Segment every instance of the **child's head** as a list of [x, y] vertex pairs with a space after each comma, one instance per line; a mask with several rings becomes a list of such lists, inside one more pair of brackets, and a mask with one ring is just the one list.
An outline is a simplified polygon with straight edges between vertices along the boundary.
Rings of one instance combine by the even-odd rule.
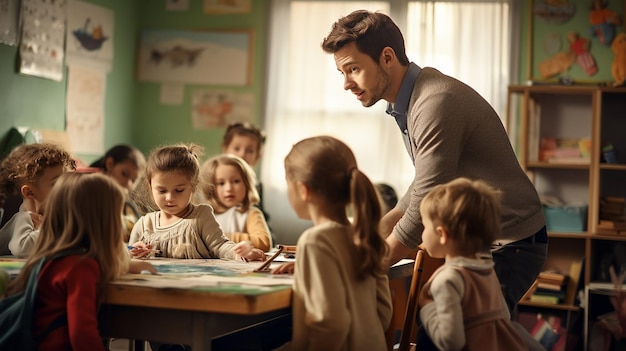
[[447, 255], [472, 257], [477, 253], [487, 250], [499, 234], [501, 230], [500, 203], [501, 193], [481, 180], [472, 180], [465, 178], [458, 178], [445, 184], [438, 185], [429, 192], [423, 200], [420, 206], [420, 210], [424, 227], [422, 238], [424, 245], [431, 256], [436, 257], [443, 257]]
[[222, 152], [226, 153], [233, 154], [245, 160], [250, 166], [255, 167], [262, 155], [262, 148], [265, 142], [266, 137], [264, 131], [247, 122], [236, 122], [230, 124], [227, 128], [222, 140]]
[[227, 209], [236, 206], [241, 207], [241, 211], [247, 211], [250, 205], [256, 205], [259, 201], [259, 195], [255, 187], [256, 181], [255, 172], [247, 162], [237, 156], [229, 154], [223, 154], [211, 158], [204, 163], [201, 170], [201, 177], [206, 189], [204, 192], [207, 199], [212, 206], [217, 210], [222, 209]]
[[0, 191], [6, 194], [13, 194], [20, 193], [24, 199], [32, 200], [38, 203], [43, 203], [58, 178], [66, 171], [71, 170], [75, 170], [76, 165], [69, 153], [59, 146], [47, 143], [40, 144], [23, 144], [16, 147], [2, 162], [0, 166]]
[[347, 145], [337, 139], [327, 136], [320, 136], [305, 139], [295, 144], [285, 159], [284, 163], [290, 203], [300, 218], [310, 219], [306, 203], [315, 206], [335, 221], [348, 224], [347, 209], [351, 204], [353, 216], [352, 226], [354, 233], [354, 243], [358, 252], [359, 262], [358, 273], [360, 278], [374, 272], [384, 272], [382, 264], [388, 248], [383, 238], [378, 231], [379, 222], [382, 216], [381, 204], [376, 189], [367, 176], [358, 170], [355, 156]]
[[202, 147], [195, 144], [179, 144], [161, 147], [153, 151], [149, 156], [146, 165], [146, 179], [156, 205], [163, 211], [174, 215], [186, 210], [191, 200], [191, 196], [198, 186], [200, 169], [199, 158], [202, 152]]
[[79, 248], [84, 249], [86, 255], [94, 258], [100, 265], [103, 283], [120, 276], [128, 268], [128, 254], [123, 246], [122, 231], [122, 219], [121, 215], [125, 197], [122, 188], [111, 178], [99, 173], [82, 173], [68, 172], [61, 176], [50, 193], [45, 210], [45, 215], [40, 230], [39, 236], [28, 262], [35, 262], [42, 258], [63, 250], [73, 248]]
[[396, 192], [394, 188], [388, 184], [384, 183], [376, 183], [375, 186], [379, 193], [383, 202], [384, 207], [384, 213], [388, 212], [395, 207], [398, 201], [398, 197]]
[[113, 177], [122, 187], [132, 191], [145, 167], [146, 160], [143, 154], [136, 148], [130, 145], [124, 144], [119, 144], [109, 149], [104, 156], [91, 164], [92, 167], [98, 167], [103, 169], [104, 173]]

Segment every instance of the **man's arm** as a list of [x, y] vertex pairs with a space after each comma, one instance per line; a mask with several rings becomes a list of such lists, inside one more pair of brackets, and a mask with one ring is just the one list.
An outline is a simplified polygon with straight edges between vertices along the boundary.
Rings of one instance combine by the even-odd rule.
[[394, 227], [404, 214], [403, 210], [397, 206], [384, 215], [379, 224], [379, 228], [383, 236], [386, 236], [386, 241], [390, 248], [390, 251], [388, 264], [391, 266], [407, 256], [411, 251], [411, 249], [402, 244], [392, 232]]
[[412, 250], [404, 245], [397, 239], [396, 235], [391, 234], [387, 237], [386, 241], [390, 248], [389, 259], [388, 264], [389, 262], [389, 267], [407, 256]]

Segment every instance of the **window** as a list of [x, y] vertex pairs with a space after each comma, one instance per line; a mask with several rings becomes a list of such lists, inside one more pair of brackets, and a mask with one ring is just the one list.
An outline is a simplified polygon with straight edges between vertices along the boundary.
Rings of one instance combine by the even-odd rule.
[[261, 179], [264, 185], [264, 203], [271, 217], [270, 224], [280, 243], [294, 243], [302, 229], [310, 224], [296, 220], [287, 200], [283, 164], [284, 158], [294, 143], [304, 138], [317, 135], [330, 135], [345, 141], [355, 153], [359, 167], [374, 182], [384, 182], [393, 186], [401, 197], [413, 179], [414, 169], [403, 143], [394, 119], [385, 114], [386, 101], [381, 101], [369, 108], [364, 108], [350, 93], [343, 90], [343, 78], [337, 71], [333, 57], [321, 50], [321, 42], [337, 19], [357, 9], [385, 12], [392, 17], [404, 34], [409, 59], [422, 67], [431, 66], [470, 85], [488, 100], [500, 115], [504, 117], [506, 89], [510, 74], [509, 62], [510, 16], [509, 1], [450, 0], [446, 2], [436, 1], [321, 1], [271, 0], [268, 60], [268, 82], [266, 98], [265, 127], [268, 137], [263, 156]]

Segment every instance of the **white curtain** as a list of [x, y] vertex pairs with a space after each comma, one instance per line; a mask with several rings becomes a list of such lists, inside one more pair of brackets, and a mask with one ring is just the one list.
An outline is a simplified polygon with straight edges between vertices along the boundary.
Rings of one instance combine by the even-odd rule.
[[414, 168], [406, 151], [394, 119], [385, 114], [386, 101], [381, 101], [369, 108], [365, 108], [348, 92], [343, 90], [343, 80], [336, 68], [333, 56], [322, 51], [321, 42], [337, 19], [357, 9], [365, 9], [382, 12], [391, 16], [404, 33], [409, 59], [422, 67], [432, 66], [469, 84], [485, 97], [503, 116], [506, 89], [509, 79], [508, 10], [507, 1], [477, 2], [450, 1], [446, 2], [388, 1], [320, 1], [272, 0], [270, 10], [268, 74], [264, 128], [268, 136], [262, 160], [261, 174], [264, 190], [264, 205], [271, 217], [269, 223], [279, 243], [294, 244], [299, 235], [310, 223], [296, 219], [287, 200], [283, 161], [294, 143], [304, 138], [317, 135], [330, 135], [342, 140], [351, 147], [355, 154], [360, 168], [374, 182], [385, 182], [394, 187], [400, 196], [406, 191], [414, 176]]

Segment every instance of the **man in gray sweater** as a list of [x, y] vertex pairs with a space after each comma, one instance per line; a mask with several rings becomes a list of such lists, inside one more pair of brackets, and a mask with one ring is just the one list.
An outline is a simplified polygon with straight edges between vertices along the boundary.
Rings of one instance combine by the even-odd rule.
[[407, 150], [415, 165], [415, 176], [411, 186], [398, 203], [381, 221], [381, 230], [388, 235], [387, 242], [390, 246], [390, 264], [397, 262], [420, 244], [423, 226], [419, 210], [422, 199], [435, 186], [459, 177], [483, 180], [502, 191], [502, 231], [491, 248], [496, 270], [510, 312], [538, 276], [546, 259], [548, 239], [541, 204], [535, 188], [521, 168], [500, 119], [488, 102], [469, 86], [432, 68], [421, 68], [407, 59], [402, 34], [393, 21], [384, 14], [359, 10], [339, 19], [322, 43], [323, 50], [334, 55], [337, 68], [344, 76], [344, 89], [353, 92], [364, 107], [370, 107], [383, 98], [388, 102], [387, 113], [396, 119], [403, 137]]

